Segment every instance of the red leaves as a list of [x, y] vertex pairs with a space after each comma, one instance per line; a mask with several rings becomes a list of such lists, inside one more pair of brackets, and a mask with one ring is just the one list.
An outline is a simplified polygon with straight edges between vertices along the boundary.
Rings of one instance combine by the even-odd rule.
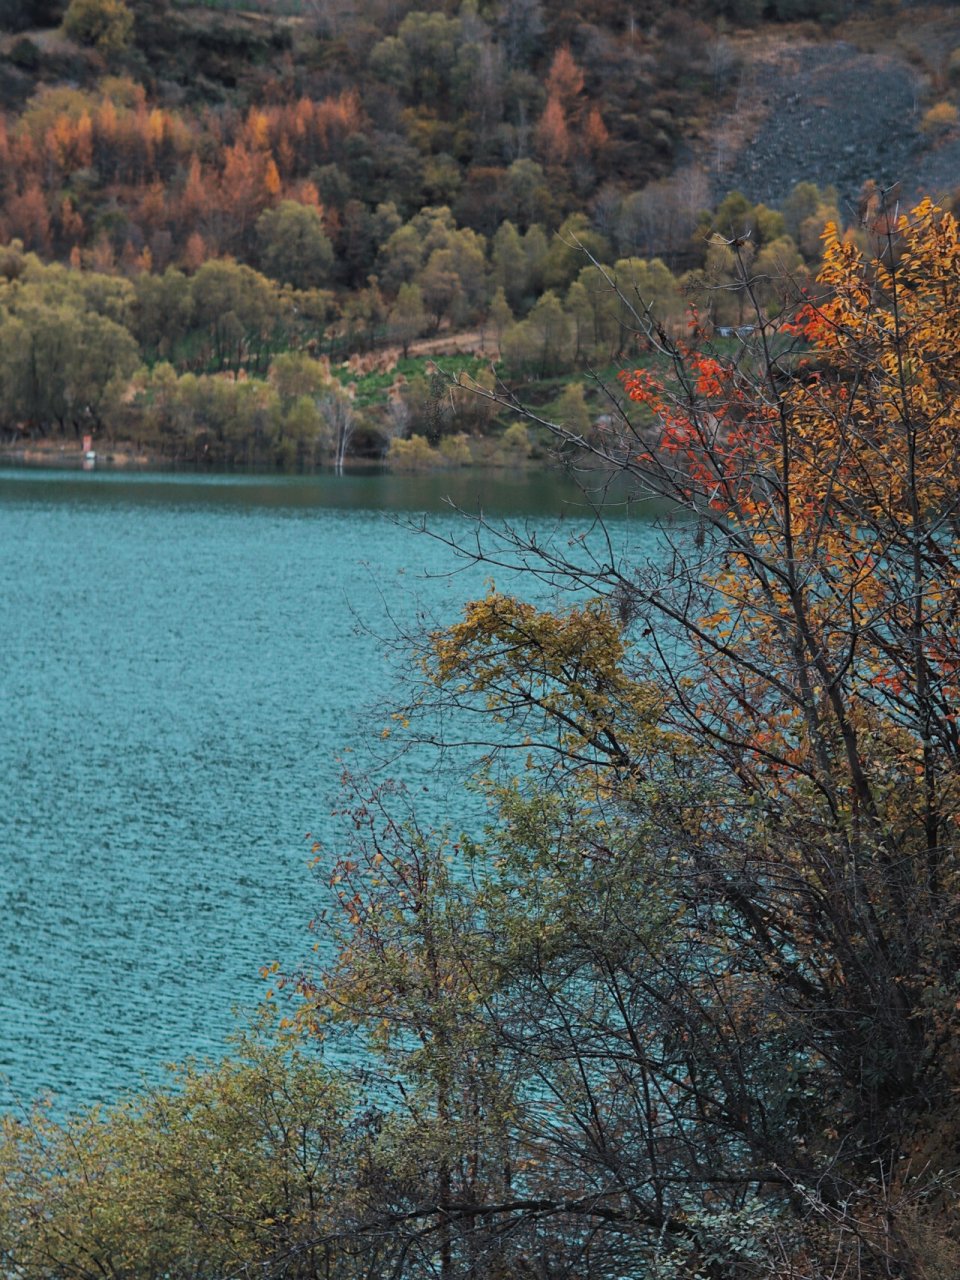
[[[768, 454], [775, 412], [755, 395], [755, 388], [738, 379], [737, 366], [716, 356], [684, 348], [684, 384], [671, 388], [646, 368], [622, 372], [620, 376], [630, 400], [645, 406], [659, 423], [660, 433], [657, 450], [660, 459], [680, 464], [693, 485], [681, 491], [686, 499], [698, 499], [715, 510], [727, 510], [749, 499], [752, 478]], [[694, 314], [691, 324], [700, 325]]]

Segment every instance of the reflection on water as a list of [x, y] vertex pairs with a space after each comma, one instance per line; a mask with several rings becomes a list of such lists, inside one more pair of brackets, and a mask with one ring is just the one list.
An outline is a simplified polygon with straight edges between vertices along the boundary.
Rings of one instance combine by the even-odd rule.
[[641, 514], [650, 508], [650, 501], [633, 499], [626, 487], [600, 471], [581, 470], [569, 476], [519, 468], [469, 469], [409, 476], [366, 470], [337, 477], [330, 473], [291, 475], [232, 473], [94, 471], [0, 468], [0, 500], [31, 497], [42, 500], [56, 493], [56, 501], [104, 504], [154, 504], [188, 506], [270, 507], [285, 510], [324, 508], [398, 512], [483, 511], [492, 514], [576, 518], [600, 504], [608, 516], [626, 512]]
[[[218, 1053], [232, 1027], [231, 1006], [254, 1004], [263, 990], [258, 967], [276, 957], [293, 967], [315, 941], [305, 928], [317, 905], [305, 833], [337, 840], [327, 816], [336, 793], [340, 751], [366, 762], [404, 676], [383, 637], [417, 626], [420, 613], [450, 620], [463, 600], [482, 591], [489, 569], [458, 559], [444, 540], [458, 538], [465, 525], [447, 503], [518, 519], [567, 542], [590, 528], [590, 516], [572, 484], [524, 475], [254, 477], [0, 471], [0, 691], [5, 715], [0, 741], [0, 930], [6, 941], [7, 965], [0, 997], [0, 1106], [51, 1089], [65, 1108], [115, 1096], [175, 1057]], [[455, 826], [472, 820], [456, 776], [435, 776], [430, 759], [411, 754], [390, 766]], [[653, 525], [614, 521], [633, 550], [657, 543]], [[386, 516], [426, 512], [440, 539], [419, 536]]]

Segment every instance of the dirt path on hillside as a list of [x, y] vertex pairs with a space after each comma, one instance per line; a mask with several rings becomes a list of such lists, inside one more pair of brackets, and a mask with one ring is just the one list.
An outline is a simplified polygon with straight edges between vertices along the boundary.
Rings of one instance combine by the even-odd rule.
[[485, 357], [494, 360], [499, 356], [498, 346], [493, 333], [477, 330], [445, 334], [414, 341], [409, 344], [409, 354], [413, 356], [422, 356], [459, 354]]

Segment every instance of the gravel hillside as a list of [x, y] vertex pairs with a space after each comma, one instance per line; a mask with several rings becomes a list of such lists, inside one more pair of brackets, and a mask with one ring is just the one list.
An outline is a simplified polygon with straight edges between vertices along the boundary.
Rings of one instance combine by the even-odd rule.
[[947, 139], [934, 149], [918, 128], [928, 100], [928, 81], [901, 54], [863, 52], [847, 42], [774, 45], [744, 61], [735, 109], [717, 124], [711, 161], [716, 196], [737, 188], [753, 200], [778, 205], [798, 181], [813, 179], [820, 185], [835, 185], [845, 214], [856, 208], [861, 185], [871, 178], [883, 189], [901, 181], [905, 198], [921, 190], [944, 194], [960, 185], [960, 137]]

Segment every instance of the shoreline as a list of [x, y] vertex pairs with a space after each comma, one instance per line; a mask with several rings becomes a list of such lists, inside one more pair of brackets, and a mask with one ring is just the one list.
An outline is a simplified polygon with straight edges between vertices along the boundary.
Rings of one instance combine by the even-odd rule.
[[[287, 470], [261, 463], [206, 463], [176, 459], [168, 455], [138, 451], [122, 444], [95, 454], [95, 460], [89, 460], [80, 447], [33, 442], [28, 446], [0, 446], [0, 466], [28, 470], [44, 471], [158, 473], [169, 472], [195, 475], [218, 474], [254, 475], [274, 477], [336, 474], [333, 465], [318, 465], [303, 469]], [[347, 456], [345, 460], [345, 472], [355, 475], [409, 476], [477, 471], [536, 470], [544, 460], [532, 457], [495, 463], [489, 460], [477, 460], [470, 464], [457, 466], [389, 467], [384, 459]]]
[[[195, 474], [224, 473], [276, 475], [323, 474], [334, 471], [333, 466], [317, 466], [301, 471], [287, 471], [262, 463], [206, 463], [176, 458], [166, 454], [139, 450], [128, 443], [122, 443], [95, 451], [95, 459], [88, 459], [82, 447], [51, 442], [32, 442], [28, 445], [0, 446], [0, 465], [42, 470], [156, 472], [169, 471]], [[376, 472], [388, 471], [381, 459], [361, 458], [348, 458], [346, 462], [351, 471]]]
[[173, 460], [165, 456], [135, 450], [131, 445], [117, 445], [102, 453], [97, 452], [94, 462], [89, 462], [81, 445], [73, 444], [69, 445], [51, 441], [32, 441], [28, 444], [6, 445], [0, 447], [0, 465], [17, 465], [41, 468], [55, 467], [82, 470], [97, 467], [113, 469], [150, 469], [177, 465]]

